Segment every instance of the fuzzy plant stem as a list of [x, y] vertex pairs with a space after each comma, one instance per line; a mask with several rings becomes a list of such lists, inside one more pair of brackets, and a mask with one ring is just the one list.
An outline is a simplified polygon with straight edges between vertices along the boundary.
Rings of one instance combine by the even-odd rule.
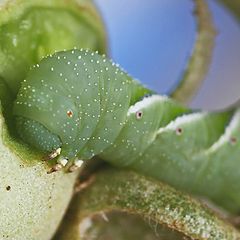
[[92, 184], [78, 194], [76, 196], [71, 205], [71, 209], [66, 217], [69, 220], [64, 226], [58, 234], [59, 239], [86, 239], [75, 236], [83, 236], [86, 228], [81, 228], [81, 223], [85, 221], [98, 213], [108, 213], [112, 211], [122, 211], [127, 213], [139, 215], [145, 219], [149, 219], [157, 224], [166, 226], [172, 230], [182, 233], [186, 237], [192, 239], [213, 239], [220, 240], [228, 239], [230, 240], [239, 239], [240, 234], [237, 230], [227, 223], [220, 219], [211, 211], [195, 200], [183, 194], [164, 184], [130, 171], [116, 170], [112, 168], [98, 172], [95, 176]]

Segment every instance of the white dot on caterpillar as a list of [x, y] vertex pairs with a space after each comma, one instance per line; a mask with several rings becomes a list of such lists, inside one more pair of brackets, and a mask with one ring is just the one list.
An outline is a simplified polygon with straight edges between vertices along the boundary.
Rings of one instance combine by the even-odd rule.
[[67, 116], [71, 118], [73, 117], [73, 112], [70, 110], [67, 111]]
[[141, 119], [143, 116], [143, 112], [141, 111], [137, 111], [136, 113], [136, 117], [137, 119]]

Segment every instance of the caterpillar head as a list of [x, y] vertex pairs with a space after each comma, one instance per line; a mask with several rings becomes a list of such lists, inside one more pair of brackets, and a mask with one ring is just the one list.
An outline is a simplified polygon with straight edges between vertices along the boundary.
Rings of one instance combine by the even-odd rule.
[[[44, 152], [50, 152], [61, 148], [63, 156], [67, 159], [77, 157], [78, 148], [73, 146], [79, 133], [81, 120], [85, 117], [81, 115], [80, 107], [85, 108], [87, 103], [82, 102], [88, 99], [88, 92], [90, 92], [91, 99], [91, 87], [89, 91], [85, 82], [90, 73], [86, 70], [88, 65], [95, 55], [99, 58], [101, 57], [96, 53], [92, 54], [82, 50], [71, 50], [73, 51], [60, 52], [46, 58], [30, 70], [26, 80], [23, 81], [15, 102], [13, 112], [16, 117], [16, 128], [21, 138], [30, 145]], [[99, 102], [98, 100], [93, 108], [98, 106]], [[91, 121], [89, 118], [89, 125], [91, 125]]]
[[[60, 153], [59, 149], [61, 149], [60, 163], [66, 165], [66, 159], [70, 160], [77, 159], [88, 159], [101, 152], [112, 143], [117, 136], [121, 129], [126, 116], [131, 99], [130, 90], [141, 88], [140, 85], [135, 84], [133, 88], [129, 88], [132, 79], [113, 63], [104, 57], [92, 52], [85, 50], [76, 50], [60, 52], [46, 58], [30, 70], [27, 78], [23, 82], [14, 105], [13, 113], [16, 117], [16, 124], [17, 130], [21, 138], [32, 146], [43, 151], [56, 151], [51, 154], [51, 159]], [[116, 91], [120, 91], [117, 98], [113, 96]], [[79, 160], [74, 164], [79, 166]], [[145, 94], [145, 88], [141, 91]]]

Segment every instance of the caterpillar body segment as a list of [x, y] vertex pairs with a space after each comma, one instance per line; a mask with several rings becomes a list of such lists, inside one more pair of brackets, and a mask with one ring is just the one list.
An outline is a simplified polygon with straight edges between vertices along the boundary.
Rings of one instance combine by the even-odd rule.
[[[131, 167], [146, 174], [151, 173], [152, 177], [156, 178], [160, 177], [164, 181], [173, 183], [176, 187], [193, 191], [199, 191], [196, 187], [203, 179], [207, 177], [209, 170], [209, 156], [206, 157], [208, 151], [221, 137], [225, 130], [226, 125], [229, 123], [232, 113], [195, 113], [184, 115], [171, 122], [165, 127], [159, 129], [153, 142], [144, 153], [144, 155], [132, 164]], [[231, 145], [230, 138], [227, 144]], [[210, 158], [214, 162], [215, 158]]]
[[179, 115], [184, 113], [189, 112], [189, 110], [171, 100], [166, 96], [152, 95], [145, 98], [131, 106], [130, 107], [127, 114], [127, 119], [125, 124], [115, 142], [107, 149], [100, 155], [103, 159], [111, 161], [112, 157], [114, 156], [114, 164], [120, 167], [130, 166], [134, 161], [142, 157], [144, 152], [148, 149], [155, 140], [157, 132], [160, 127], [164, 127], [168, 122], [172, 120]]

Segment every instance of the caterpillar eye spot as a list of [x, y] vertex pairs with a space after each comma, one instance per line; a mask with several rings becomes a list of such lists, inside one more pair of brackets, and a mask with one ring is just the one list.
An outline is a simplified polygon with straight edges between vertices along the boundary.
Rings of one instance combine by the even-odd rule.
[[181, 135], [183, 133], [183, 129], [181, 128], [177, 128], [176, 130], [176, 134], [179, 135]]
[[237, 142], [237, 138], [235, 137], [231, 137], [230, 139], [230, 143], [231, 145], [235, 145]]
[[73, 112], [70, 110], [68, 110], [67, 113], [68, 117], [72, 118], [73, 116]]
[[136, 117], [137, 119], [141, 119], [143, 115], [143, 112], [141, 111], [137, 111], [136, 113]]

